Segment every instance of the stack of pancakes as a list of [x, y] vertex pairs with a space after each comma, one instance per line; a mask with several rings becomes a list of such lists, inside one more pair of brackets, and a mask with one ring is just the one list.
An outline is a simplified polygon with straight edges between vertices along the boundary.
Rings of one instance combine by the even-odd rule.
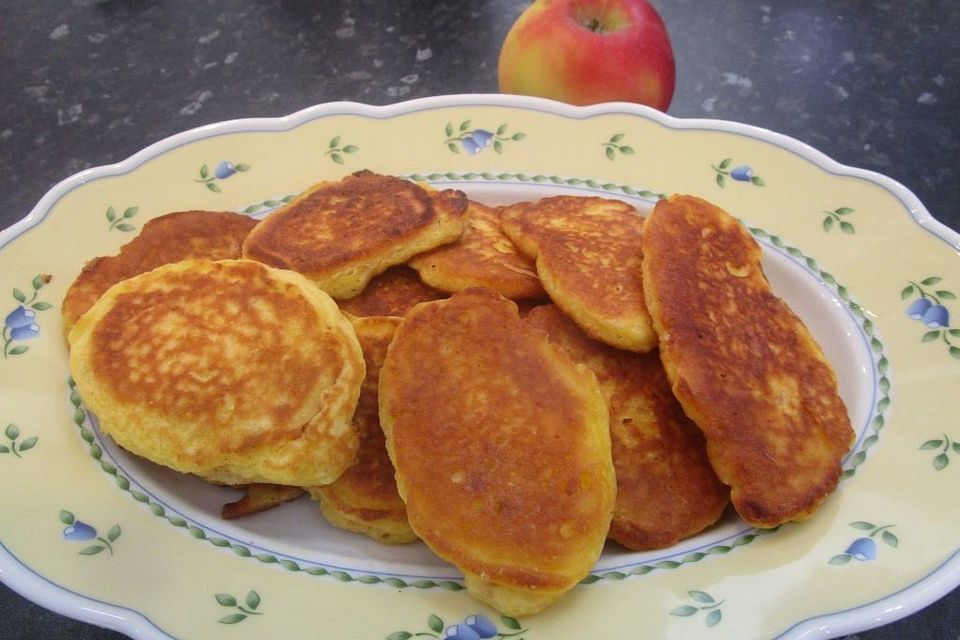
[[80, 393], [106, 433], [135, 455], [212, 482], [247, 487], [244, 500], [224, 507], [225, 518], [253, 513], [309, 492], [331, 523], [391, 545], [419, 540], [463, 571], [469, 592], [508, 615], [530, 615], [554, 602], [590, 572], [608, 538], [637, 551], [669, 546], [714, 524], [730, 502], [745, 521], [764, 528], [808, 517], [838, 484], [841, 458], [852, 443], [852, 431], [829, 364], [803, 324], [771, 291], [760, 267], [760, 249], [730, 215], [700, 199], [679, 195], [659, 202], [647, 220], [623, 201], [562, 195], [493, 209], [463, 195], [365, 171], [315, 186], [259, 223], [229, 212], [179, 212], [154, 219], [118, 255], [91, 260], [67, 293], [63, 306], [71, 370]]

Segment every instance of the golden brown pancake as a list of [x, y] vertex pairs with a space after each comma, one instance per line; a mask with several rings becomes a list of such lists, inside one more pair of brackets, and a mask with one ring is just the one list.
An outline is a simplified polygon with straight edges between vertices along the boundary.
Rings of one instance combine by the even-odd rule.
[[686, 412], [705, 433], [709, 458], [720, 479], [732, 487], [731, 501], [742, 518], [756, 527], [774, 527], [786, 521], [807, 519], [838, 484], [841, 460], [855, 438], [846, 409], [838, 394], [835, 374], [807, 328], [788, 306], [774, 294], [762, 271], [760, 247], [738, 222], [720, 208], [693, 196], [675, 195], [659, 202], [645, 224], [643, 273], [645, 297], [660, 338], [660, 354], [674, 392]]
[[366, 361], [366, 375], [353, 421], [359, 435], [360, 445], [355, 463], [330, 485], [309, 488], [311, 495], [320, 502], [323, 513], [332, 524], [345, 529], [362, 533], [384, 544], [400, 544], [414, 541], [418, 538], [409, 525], [405, 505], [398, 492], [392, 464], [387, 453], [384, 435], [379, 422], [378, 391], [379, 373], [388, 347], [401, 320], [395, 317], [365, 317], [352, 320]]
[[293, 270], [306, 275], [334, 298], [345, 299], [358, 294], [372, 277], [393, 265], [402, 264], [414, 255], [457, 240], [463, 231], [462, 215], [467, 205], [466, 195], [456, 190], [436, 191], [399, 178], [361, 171], [334, 182], [319, 183], [257, 225], [244, 242], [243, 256], [274, 266]]
[[452, 293], [471, 287], [485, 287], [513, 300], [540, 298], [546, 295], [539, 281], [533, 263], [519, 252], [500, 227], [499, 210], [471, 201], [466, 211], [464, 232], [459, 241], [417, 256], [409, 261], [410, 266], [417, 270], [425, 283], [436, 289]]
[[431, 549], [463, 571], [467, 588], [473, 596], [508, 615], [530, 615], [548, 606], [582, 579], [600, 556], [613, 510], [616, 486], [611, 457], [607, 407], [594, 376], [585, 366], [576, 364], [520, 319], [514, 303], [486, 289], [468, 289], [445, 300], [419, 304], [403, 320], [387, 353], [380, 380], [380, 416], [401, 497], [405, 500], [411, 527]]
[[304, 493], [304, 489], [300, 487], [284, 485], [255, 483], [243, 486], [244, 494], [239, 500], [225, 504], [221, 510], [221, 517], [225, 519], [237, 519], [270, 509], [286, 502], [294, 500]]
[[258, 221], [243, 215], [229, 212], [192, 210], [166, 214], [148, 221], [137, 236], [122, 247], [117, 255], [91, 259], [68, 290], [62, 305], [65, 339], [76, 320], [113, 284], [169, 263], [190, 259], [220, 260], [240, 257], [242, 242]]
[[421, 302], [443, 298], [445, 294], [423, 284], [415, 270], [405, 264], [390, 268], [371, 279], [362, 292], [356, 296], [338, 302], [341, 310], [355, 316], [363, 317], [370, 316], [390, 316], [403, 317], [415, 305]]
[[365, 371], [364, 359], [353, 329], [330, 298], [301, 275], [245, 260], [208, 261], [192, 260], [166, 265], [114, 285], [79, 319], [70, 334], [70, 368], [81, 396], [99, 421], [101, 430], [130, 452], [166, 466], [222, 484], [270, 483], [303, 486], [332, 482], [353, 462], [359, 441], [351, 422]]
[[583, 363], [595, 373], [608, 405], [613, 458], [617, 479], [617, 497], [609, 537], [634, 550], [645, 550], [666, 547], [701, 531], [718, 520], [729, 501], [729, 489], [718, 480], [707, 458], [703, 435], [685, 415], [673, 395], [659, 359], [655, 353], [641, 354], [615, 349], [592, 339], [553, 304], [532, 308], [524, 320], [546, 333], [551, 342], [561, 347], [574, 361]]
[[536, 260], [536, 269], [542, 284], [552, 300], [592, 337], [612, 346], [633, 351], [648, 352], [656, 347], [656, 338], [643, 297], [641, 277], [641, 240], [643, 219], [633, 207], [621, 201], [592, 197], [557, 196], [506, 207], [500, 216], [504, 231], [523, 252]]

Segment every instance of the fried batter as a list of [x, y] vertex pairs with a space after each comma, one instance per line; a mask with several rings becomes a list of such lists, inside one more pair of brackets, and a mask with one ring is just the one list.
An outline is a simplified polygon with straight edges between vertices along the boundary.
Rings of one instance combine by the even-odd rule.
[[761, 249], [747, 231], [725, 211], [697, 197], [676, 195], [659, 202], [644, 226], [643, 290], [659, 337], [661, 358], [675, 394], [687, 413], [705, 434], [709, 458], [720, 479], [732, 487], [732, 503], [743, 519], [755, 526], [768, 528], [810, 516], [839, 483], [841, 459], [853, 442], [854, 435], [844, 403], [838, 394], [835, 374], [806, 326], [772, 290], [761, 269]]
[[421, 302], [443, 298], [445, 294], [423, 284], [415, 270], [405, 265], [392, 267], [371, 279], [362, 292], [358, 295], [338, 303], [342, 311], [358, 317], [375, 316], [390, 316], [403, 317], [415, 305]]
[[137, 236], [122, 247], [117, 255], [95, 258], [89, 261], [67, 291], [62, 306], [65, 339], [78, 318], [89, 309], [109, 287], [121, 281], [168, 263], [191, 259], [221, 260], [240, 257], [242, 242], [258, 221], [247, 216], [231, 212], [191, 210], [166, 214], [148, 221]]
[[451, 190], [436, 191], [399, 178], [362, 171], [347, 176], [340, 182], [321, 182], [262, 221], [249, 235], [243, 245], [243, 257], [302, 273], [336, 299], [346, 299], [358, 294], [372, 277], [395, 265], [404, 263], [414, 255], [457, 240], [463, 231], [462, 215], [468, 203], [463, 192]]
[[701, 531], [718, 520], [729, 501], [729, 489], [718, 480], [707, 458], [703, 436], [687, 417], [673, 395], [659, 359], [655, 353], [639, 354], [613, 348], [593, 340], [554, 305], [543, 305], [533, 309], [525, 317], [526, 321], [546, 333], [551, 342], [561, 347], [574, 361], [583, 363], [595, 373], [608, 405], [613, 458], [617, 479], [617, 499], [609, 537], [634, 550], [645, 550], [666, 547]]
[[500, 227], [499, 210], [471, 201], [466, 212], [464, 233], [457, 242], [414, 257], [409, 264], [418, 271], [423, 281], [436, 289], [452, 293], [471, 287], [485, 287], [513, 300], [519, 300], [544, 297], [545, 293], [539, 281], [533, 263], [519, 252]]
[[380, 417], [400, 494], [405, 501], [411, 526], [432, 550], [464, 572], [469, 593], [508, 615], [528, 615], [546, 608], [585, 576], [599, 557], [609, 526], [616, 491], [606, 405], [592, 372], [576, 364], [520, 319], [514, 303], [486, 289], [468, 289], [445, 300], [418, 304], [402, 322], [389, 349], [380, 378]]
[[359, 441], [351, 422], [366, 368], [354, 330], [329, 297], [301, 275], [245, 260], [208, 261], [192, 260], [166, 265], [114, 285], [78, 321], [70, 333], [70, 369], [82, 398], [98, 419], [101, 430], [126, 449], [151, 461], [222, 484], [270, 483], [303, 486], [332, 482], [353, 462]]
[[386, 450], [384, 435], [379, 422], [378, 393], [379, 373], [400, 318], [390, 317], [366, 317], [352, 320], [366, 361], [366, 375], [353, 421], [359, 435], [360, 443], [356, 462], [331, 484], [308, 488], [312, 496], [320, 501], [322, 512], [332, 524], [345, 529], [362, 533], [384, 544], [399, 544], [411, 542], [418, 538], [408, 523], [405, 505], [398, 493], [393, 467]]
[[622, 201], [591, 197], [556, 196], [529, 203], [521, 203], [507, 207], [502, 211], [501, 220], [504, 231], [525, 254], [536, 260], [536, 269], [542, 284], [552, 300], [592, 337], [612, 346], [633, 351], [648, 352], [656, 347], [656, 338], [643, 297], [641, 277], [641, 240], [643, 220], [636, 209]]

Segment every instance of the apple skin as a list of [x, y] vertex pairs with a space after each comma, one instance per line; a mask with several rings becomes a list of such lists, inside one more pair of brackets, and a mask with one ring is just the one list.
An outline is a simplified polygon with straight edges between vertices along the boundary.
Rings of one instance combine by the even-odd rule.
[[668, 33], [660, 16], [646, 0], [537, 0], [521, 14], [508, 33], [501, 48], [498, 64], [498, 79], [501, 92], [545, 97], [576, 105], [584, 105], [612, 101], [624, 101], [644, 104], [666, 112], [675, 89], [675, 63]]

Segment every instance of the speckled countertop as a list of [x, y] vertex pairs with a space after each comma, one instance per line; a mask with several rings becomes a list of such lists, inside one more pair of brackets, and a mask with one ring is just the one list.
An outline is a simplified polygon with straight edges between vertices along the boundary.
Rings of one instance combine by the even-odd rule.
[[[0, 4], [0, 177], [0, 229], [24, 217], [51, 186], [79, 170], [119, 161], [152, 143], [183, 130], [226, 119], [284, 115], [319, 102], [348, 99], [377, 105], [436, 94], [496, 92], [496, 56], [507, 29], [528, 3], [521, 0], [493, 0], [481, 3], [435, 2], [423, 0], [316, 2], [308, 0], [9, 0]], [[807, 143], [842, 163], [887, 174], [913, 191], [937, 219], [960, 231], [960, 9], [957, 0], [792, 0], [724, 3], [699, 0], [654, 0], [670, 30], [678, 62], [678, 84], [670, 115], [734, 120], [778, 131]], [[124, 636], [49, 613], [0, 585], [0, 638], [119, 638]], [[960, 637], [960, 590], [902, 621], [850, 636], [862, 640], [922, 639], [953, 640]]]

